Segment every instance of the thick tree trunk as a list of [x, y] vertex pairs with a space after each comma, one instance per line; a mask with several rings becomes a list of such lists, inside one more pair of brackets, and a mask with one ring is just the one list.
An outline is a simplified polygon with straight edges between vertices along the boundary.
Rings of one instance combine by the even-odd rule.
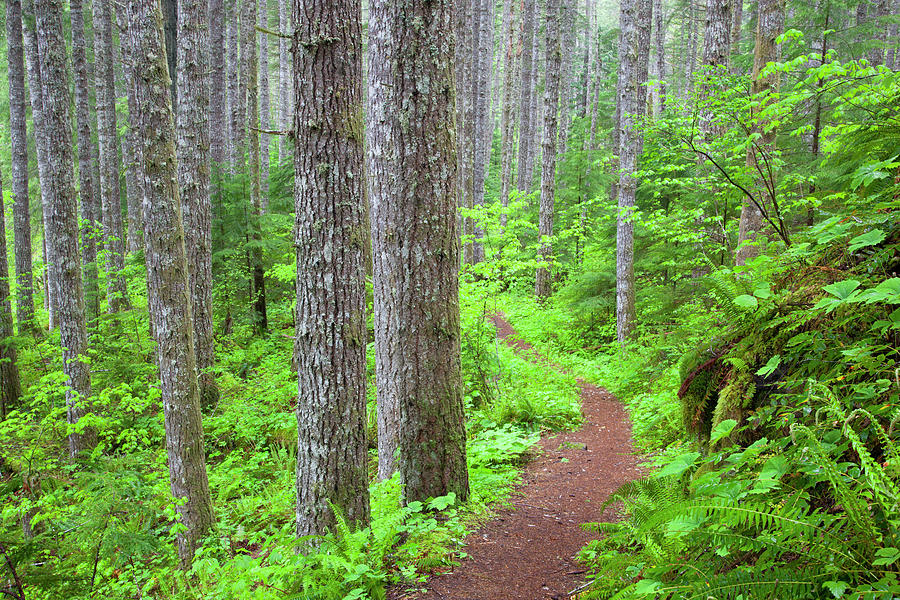
[[28, 167], [25, 90], [24, 79], [24, 52], [22, 32], [22, 6], [20, 0], [7, 0], [6, 19], [10, 115], [11, 166], [12, 178], [11, 188], [13, 199], [13, 223], [15, 246], [15, 269], [17, 285], [16, 307], [20, 333], [36, 329], [34, 318], [30, 208], [28, 185]]
[[666, 34], [666, 23], [664, 11], [664, 3], [660, 0], [655, 0], [654, 6], [655, 34], [656, 66], [656, 75], [659, 80], [658, 89], [658, 107], [660, 115], [665, 112], [667, 89], [665, 79], [667, 75], [665, 42]]
[[537, 269], [536, 274], [535, 295], [542, 301], [547, 299], [551, 293], [551, 268], [552, 248], [549, 239], [553, 234], [554, 201], [555, 193], [555, 174], [557, 155], [558, 116], [560, 101], [560, 78], [562, 67], [562, 55], [560, 43], [560, 25], [562, 8], [559, 0], [546, 0], [546, 66], [545, 73], [543, 145], [542, 154], [541, 191], [539, 215], [539, 234], [541, 238], [539, 257], [542, 266]]
[[72, 56], [74, 79], [79, 184], [82, 213], [82, 228], [81, 233], [85, 303], [88, 319], [93, 320], [100, 316], [100, 297], [98, 281], [96, 240], [99, 232], [99, 202], [97, 194], [97, 183], [93, 179], [93, 165], [96, 158], [92, 138], [90, 107], [90, 72], [91, 66], [87, 61], [84, 28], [84, 14], [81, 0], [70, 0], [70, 18], [72, 30]]
[[707, 0], [706, 17], [704, 35], [703, 65], [711, 67], [726, 66], [730, 55], [731, 31], [732, 20], [731, 15], [731, 0]]
[[209, 139], [210, 129], [208, 124], [210, 91], [209, 42], [207, 23], [207, 2], [203, 0], [179, 0], [177, 20], [177, 67], [179, 71], [176, 94], [178, 100], [176, 120], [178, 175], [193, 321], [193, 332], [201, 408], [214, 407], [220, 397], [211, 371], [214, 360], [214, 348], [212, 314], [211, 220]]
[[[559, 87], [559, 111], [558, 160], [562, 159], [567, 149], [571, 116], [570, 104], [572, 88], [572, 77], [573, 57], [578, 54], [567, 50], [561, 56], [561, 69]], [[574, 0], [561, 0], [560, 9], [560, 32], [557, 36], [561, 39], [571, 39], [575, 37], [574, 26], [575, 9]]]
[[27, 70], [29, 96], [32, 112], [33, 134], [35, 142], [41, 198], [41, 209], [44, 232], [42, 239], [42, 249], [45, 268], [44, 279], [44, 306], [48, 313], [48, 329], [56, 329], [58, 319], [55, 299], [52, 295], [55, 286], [52, 280], [54, 272], [49, 265], [47, 251], [47, 223], [50, 207], [49, 187], [42, 183], [51, 176], [46, 141], [48, 137], [46, 121], [44, 117], [44, 103], [40, 54], [35, 21], [35, 12], [33, 0], [23, 0], [22, 5], [23, 13], [25, 55]]
[[[504, 209], [508, 208], [509, 196], [512, 184], [512, 168], [515, 158], [515, 112], [516, 86], [519, 65], [518, 56], [518, 49], [521, 43], [519, 23], [516, 14], [517, 0], [504, 0], [503, 27], [503, 35], [501, 46], [504, 58], [503, 67], [503, 92], [501, 122], [501, 184], [500, 199]], [[503, 229], [507, 226], [507, 214], [505, 210], [500, 214], [500, 224]]]
[[95, 54], [100, 174], [100, 200], [102, 213], [103, 239], [106, 252], [108, 283], [107, 291], [108, 311], [112, 314], [128, 308], [127, 283], [124, 276], [124, 232], [122, 220], [119, 173], [119, 150], [116, 119], [111, 16], [111, 0], [98, 0], [95, 4], [95, 25], [94, 38]]
[[[759, 120], [759, 114], [771, 100], [770, 95], [777, 91], [778, 85], [777, 73], [761, 78], [760, 73], [767, 63], [778, 60], [778, 46], [775, 40], [784, 32], [785, 14], [784, 0], [760, 0], [758, 4], [758, 13], [754, 59], [752, 93], [763, 102], [753, 110], [753, 117]], [[758, 255], [759, 251], [757, 237], [762, 227], [762, 214], [757, 205], [745, 198], [740, 215], [738, 245], [735, 259], [736, 265], [744, 265], [746, 261]], [[762, 122], [756, 122], [753, 129], [761, 134], [757, 142], [748, 150], [747, 164], [754, 172], [761, 173], [766, 172], [765, 161], [769, 160], [774, 149], [775, 133]], [[760, 182], [758, 196], [764, 206], [771, 206], [772, 199], [768, 191], [768, 187]]]
[[[83, 359], [87, 354], [87, 335], [78, 240], [78, 225], [73, 167], [72, 135], [66, 49], [62, 21], [63, 9], [61, 0], [37, 0], [35, 8], [38, 49], [42, 87], [44, 132], [47, 137], [37, 141], [43, 146], [47, 162], [46, 176], [41, 181], [49, 202], [46, 223], [47, 251], [51, 274], [52, 297], [56, 299], [60, 331], [64, 372], [67, 378], [66, 398], [68, 423], [73, 425], [90, 410], [91, 378], [89, 364]], [[70, 453], [73, 457], [92, 448], [96, 442], [96, 432], [88, 428], [79, 433], [74, 431], [68, 435]]]
[[[17, 361], [16, 347], [12, 339], [14, 335], [13, 318], [10, 297], [9, 274], [5, 222], [5, 210], [0, 205], [0, 421], [5, 419], [10, 410], [18, 407], [22, 392]], [[0, 173], [0, 198], [3, 198], [2, 179], [2, 173]]]
[[[298, 368], [300, 394], [297, 405], [298, 441], [296, 480], [297, 535], [318, 535], [334, 528], [333, 506], [350, 522], [366, 527], [369, 519], [365, 387], [366, 359], [364, 258], [367, 233], [363, 136], [361, 3], [357, 0], [294, 0], [294, 47], [301, 49], [295, 57], [296, 88], [295, 93], [295, 245], [297, 252], [297, 318], [295, 356]], [[326, 37], [330, 42], [304, 43]], [[335, 92], [322, 94], [324, 88]]]
[[[460, 357], [458, 286], [459, 246], [456, 231], [456, 153], [453, 124], [453, 21], [451, 0], [377, 0], [372, 7], [370, 23], [370, 133], [372, 225], [375, 283], [376, 378], [379, 408], [379, 434], [395, 438], [398, 449], [398, 465], [407, 503], [453, 492], [461, 502], [468, 494]], [[379, 443], [379, 459], [385, 456]]]
[[[730, 48], [732, 56], [740, 55], [741, 50], [740, 48], [743, 24], [743, 0], [733, 0]], [[734, 73], [738, 72], [732, 60], [729, 72]]]
[[178, 26], [177, 21], [179, 0], [160, 0], [163, 13], [166, 56], [171, 80], [170, 89], [173, 111], [177, 110], [177, 81], [178, 77], [177, 62], [177, 47], [178, 43], [177, 36]]
[[[264, 130], [271, 130], [271, 113], [269, 75], [268, 40], [268, 34], [259, 31], [258, 36], [259, 50], [258, 73], [259, 101], [259, 129]], [[261, 192], [261, 211], [264, 215], [268, 209], [270, 154], [270, 135], [260, 132], [260, 170]], [[258, 15], [257, 19], [260, 26], [265, 29], [269, 29], [267, 0], [258, 0]]]
[[521, 90], [519, 116], [520, 121], [519, 142], [519, 155], [517, 187], [520, 192], [527, 194], [531, 189], [533, 164], [534, 160], [535, 126], [533, 118], [532, 97], [536, 92], [534, 88], [534, 73], [536, 60], [534, 40], [537, 28], [536, 21], [537, 4], [538, 0], [523, 0], [523, 49], [521, 63]]
[[[209, 106], [210, 160], [217, 173], [224, 165], [226, 158], [226, 138], [228, 134], [226, 111], [226, 70], [225, 21], [225, 0], [208, 0], [210, 74], [209, 83], [210, 95]], [[198, 364], [202, 361], [198, 355]]]
[[249, 232], [252, 245], [248, 250], [250, 272], [251, 310], [254, 329], [258, 332], [264, 332], [268, 329], [263, 258], [261, 243], [262, 239], [260, 224], [262, 209], [260, 161], [257, 42], [256, 35], [256, 7], [252, 2], [244, 5], [242, 40], [242, 61], [241, 70], [247, 98], [246, 110], [248, 139], [248, 169], [250, 193]]
[[[207, 478], [192, 326], [192, 310], [176, 161], [176, 138], [171, 103], [170, 82], [163, 41], [162, 16], [157, 0], [129, 0], [127, 4], [128, 32], [134, 57], [137, 104], [143, 148], [142, 154], [147, 174], [145, 234], [150, 316], [154, 323], [165, 423], [166, 442], [172, 496], [185, 501], [178, 509], [179, 519], [185, 528], [177, 534], [179, 557], [183, 568], [188, 568], [201, 539], [215, 524]], [[202, 18], [202, 9], [195, 8], [195, 24]]]

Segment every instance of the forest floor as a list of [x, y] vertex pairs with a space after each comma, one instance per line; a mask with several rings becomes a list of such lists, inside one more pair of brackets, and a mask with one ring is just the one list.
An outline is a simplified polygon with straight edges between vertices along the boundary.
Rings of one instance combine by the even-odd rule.
[[[526, 468], [522, 484], [508, 507], [499, 510], [494, 520], [468, 536], [465, 549], [468, 556], [451, 572], [432, 577], [421, 590], [403, 593], [395, 589], [392, 598], [410, 600], [524, 600], [565, 599], [584, 582], [585, 568], [575, 558], [579, 550], [597, 534], [582, 530], [581, 523], [615, 519], [618, 506], [610, 507], [602, 514], [597, 511], [610, 494], [623, 484], [640, 476], [638, 461], [631, 443], [631, 429], [624, 406], [605, 390], [579, 380], [584, 424], [576, 431], [542, 436], [537, 457]], [[501, 314], [493, 317], [500, 339], [534, 361], [556, 368], [524, 342]]]

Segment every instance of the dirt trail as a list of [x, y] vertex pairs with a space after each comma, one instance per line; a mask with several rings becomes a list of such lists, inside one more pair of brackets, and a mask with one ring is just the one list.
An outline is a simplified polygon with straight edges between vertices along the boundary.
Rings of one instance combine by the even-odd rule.
[[[580, 524], [613, 517], [612, 508], [602, 515], [597, 510], [609, 495], [622, 484], [639, 476], [637, 458], [633, 455], [630, 426], [623, 406], [606, 390], [580, 381], [584, 424], [578, 431], [544, 436], [539, 444], [543, 452], [527, 466], [519, 493], [513, 498], [512, 507], [500, 511], [496, 519], [468, 537], [466, 551], [469, 556], [452, 572], [430, 578], [426, 591], [393, 597], [420, 600], [519, 600], [564, 599], [584, 581], [584, 567], [574, 560], [578, 550], [594, 536], [582, 530]], [[502, 340], [538, 361], [545, 362], [529, 345], [517, 337], [513, 328], [501, 315], [492, 318]]]

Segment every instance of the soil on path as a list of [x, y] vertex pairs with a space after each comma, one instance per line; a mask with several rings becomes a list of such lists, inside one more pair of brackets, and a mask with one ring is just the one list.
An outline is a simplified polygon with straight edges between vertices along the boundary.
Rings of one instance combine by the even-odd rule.
[[[607, 391], [579, 380], [584, 421], [580, 429], [572, 432], [546, 435], [540, 441], [541, 454], [526, 468], [522, 486], [509, 507], [500, 511], [495, 520], [468, 536], [465, 550], [468, 555], [453, 572], [433, 577], [427, 582], [425, 591], [399, 597], [418, 600], [527, 600], [564, 599], [584, 581], [585, 568], [574, 559], [579, 550], [595, 536], [579, 527], [583, 523], [615, 518], [613, 507], [602, 514], [598, 512], [601, 505], [618, 487], [640, 475], [631, 442], [631, 431], [624, 407]], [[493, 317], [500, 339], [537, 361], [548, 362], [517, 336], [509, 323], [500, 315]]]

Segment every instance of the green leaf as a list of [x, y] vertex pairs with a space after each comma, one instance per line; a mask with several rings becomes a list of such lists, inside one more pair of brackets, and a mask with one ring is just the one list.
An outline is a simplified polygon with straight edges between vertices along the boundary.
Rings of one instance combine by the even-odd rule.
[[661, 586], [661, 583], [657, 581], [649, 579], [643, 579], [636, 583], [634, 590], [635, 594], [646, 595], [655, 593]]
[[843, 596], [845, 591], [850, 586], [846, 582], [840, 581], [828, 581], [823, 583], [823, 586], [830, 591], [835, 598], [839, 598]]
[[737, 424], [737, 421], [733, 419], [728, 419], [722, 421], [715, 426], [711, 433], [710, 444], [714, 444], [721, 439], [728, 436], [733, 430]]
[[823, 290], [842, 300], [847, 300], [850, 296], [859, 286], [860, 282], [856, 280], [850, 279], [834, 283], [823, 287]]
[[869, 304], [876, 302], [883, 302], [889, 304], [900, 304], [900, 278], [895, 277], [883, 281], [874, 288], [864, 291], [859, 295], [859, 299]]
[[658, 478], [669, 476], [676, 476], [680, 475], [693, 466], [697, 458], [699, 458], [701, 454], [698, 452], [690, 452], [675, 457], [672, 462], [664, 467], [656, 474]]
[[755, 374], [762, 376], [767, 376], [771, 374], [777, 369], [781, 362], [780, 354], [774, 356], [767, 361], [766, 365], [757, 370]]
[[875, 566], [885, 566], [890, 565], [896, 562], [900, 559], [900, 550], [893, 547], [885, 547], [876, 551], [876, 557], [872, 564]]
[[757, 286], [754, 290], [753, 294], [756, 298], [763, 299], [769, 299], [772, 295], [770, 283], [766, 282]]
[[756, 308], [758, 305], [758, 301], [756, 297], [750, 295], [744, 294], [734, 298], [733, 303], [738, 306], [745, 308]]
[[858, 236], [850, 240], [849, 251], [854, 252], [859, 249], [865, 247], [876, 245], [882, 242], [886, 236], [885, 232], [879, 229], [872, 229], [874, 230]]

